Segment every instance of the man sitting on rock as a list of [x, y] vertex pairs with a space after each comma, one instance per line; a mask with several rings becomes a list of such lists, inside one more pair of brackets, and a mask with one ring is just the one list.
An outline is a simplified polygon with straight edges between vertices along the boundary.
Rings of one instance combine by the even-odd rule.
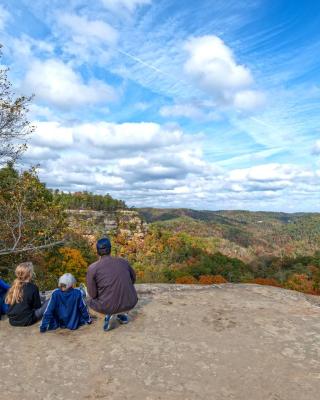
[[104, 325], [104, 330], [107, 331], [114, 327], [113, 323], [115, 319], [121, 324], [125, 324], [130, 321], [126, 312], [132, 309], [136, 305], [138, 300], [136, 291], [134, 287], [136, 276], [134, 271], [130, 265], [125, 259], [110, 256], [111, 250], [111, 241], [106, 237], [99, 240], [96, 245], [99, 260], [89, 266], [87, 273], [87, 287], [89, 295], [88, 304], [94, 311], [105, 314]]

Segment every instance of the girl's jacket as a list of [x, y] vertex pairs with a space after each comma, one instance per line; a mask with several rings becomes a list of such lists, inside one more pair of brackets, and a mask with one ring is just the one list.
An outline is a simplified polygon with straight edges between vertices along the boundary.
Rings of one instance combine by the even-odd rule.
[[5, 295], [8, 289], [10, 289], [10, 285], [6, 283], [6, 282], [1, 279], [0, 280], [0, 294], [1, 296]]
[[1, 279], [0, 280], [0, 320], [2, 314], [6, 314], [8, 310], [8, 305], [5, 304], [4, 299], [5, 301], [5, 296], [7, 292], [10, 287], [6, 282]]
[[77, 329], [79, 326], [92, 323], [88, 310], [83, 298], [83, 293], [78, 289], [72, 288], [66, 291], [62, 291], [60, 288], [54, 290], [52, 294], [41, 323], [40, 328], [40, 332], [44, 332], [47, 330], [53, 330], [59, 328], [67, 328], [73, 330]]

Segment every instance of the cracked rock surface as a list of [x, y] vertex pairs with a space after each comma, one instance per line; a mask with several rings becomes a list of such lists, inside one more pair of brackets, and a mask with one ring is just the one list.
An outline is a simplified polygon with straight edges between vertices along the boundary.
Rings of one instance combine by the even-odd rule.
[[119, 326], [105, 334], [102, 329], [102, 319], [97, 319], [93, 325], [83, 327], [76, 331], [59, 330], [43, 334], [38, 333], [38, 325], [25, 328], [10, 327], [7, 320], [0, 321], [0, 398], [14, 400], [85, 399], [140, 400], [173, 399], [186, 400], [190, 399], [217, 400], [231, 399], [240, 400], [311, 400], [319, 398], [320, 388], [320, 311], [318, 299], [295, 292], [272, 287], [253, 285], [227, 285], [212, 286], [172, 285], [137, 285], [140, 299], [137, 308], [130, 313], [132, 321], [127, 325]]

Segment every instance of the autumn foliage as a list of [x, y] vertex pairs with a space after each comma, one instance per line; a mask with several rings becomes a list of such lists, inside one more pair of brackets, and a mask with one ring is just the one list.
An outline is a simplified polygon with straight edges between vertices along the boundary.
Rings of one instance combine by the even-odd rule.
[[262, 285], [272, 286], [279, 287], [281, 286], [279, 282], [272, 278], [255, 278], [249, 283], [252, 283]]
[[227, 281], [223, 276], [219, 275], [201, 275], [199, 278], [199, 284], [207, 285], [216, 284], [220, 284], [227, 283]]
[[320, 290], [316, 287], [315, 283], [311, 278], [310, 280], [306, 274], [293, 274], [288, 280], [285, 285], [286, 288], [289, 289], [298, 291], [310, 294], [320, 294]]
[[87, 269], [87, 264], [83, 257], [81, 253], [78, 249], [68, 247], [64, 247], [59, 249], [56, 253], [47, 259], [48, 271], [58, 277], [63, 274], [67, 272], [71, 273], [74, 275], [78, 282], [85, 282], [86, 273]]
[[176, 279], [175, 283], [178, 284], [198, 284], [197, 278], [196, 280], [193, 276], [187, 275], [189, 276], [183, 276]]

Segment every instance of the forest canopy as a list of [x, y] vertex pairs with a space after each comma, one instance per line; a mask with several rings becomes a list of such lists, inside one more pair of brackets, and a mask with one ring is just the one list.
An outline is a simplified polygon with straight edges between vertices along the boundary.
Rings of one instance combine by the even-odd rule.
[[103, 195], [94, 194], [90, 192], [84, 191], [83, 192], [67, 193], [58, 190], [54, 190], [53, 195], [54, 199], [58, 201], [65, 209], [70, 209], [75, 210], [84, 209], [100, 211], [114, 211], [127, 208], [125, 202], [121, 200], [115, 199], [109, 194]]

